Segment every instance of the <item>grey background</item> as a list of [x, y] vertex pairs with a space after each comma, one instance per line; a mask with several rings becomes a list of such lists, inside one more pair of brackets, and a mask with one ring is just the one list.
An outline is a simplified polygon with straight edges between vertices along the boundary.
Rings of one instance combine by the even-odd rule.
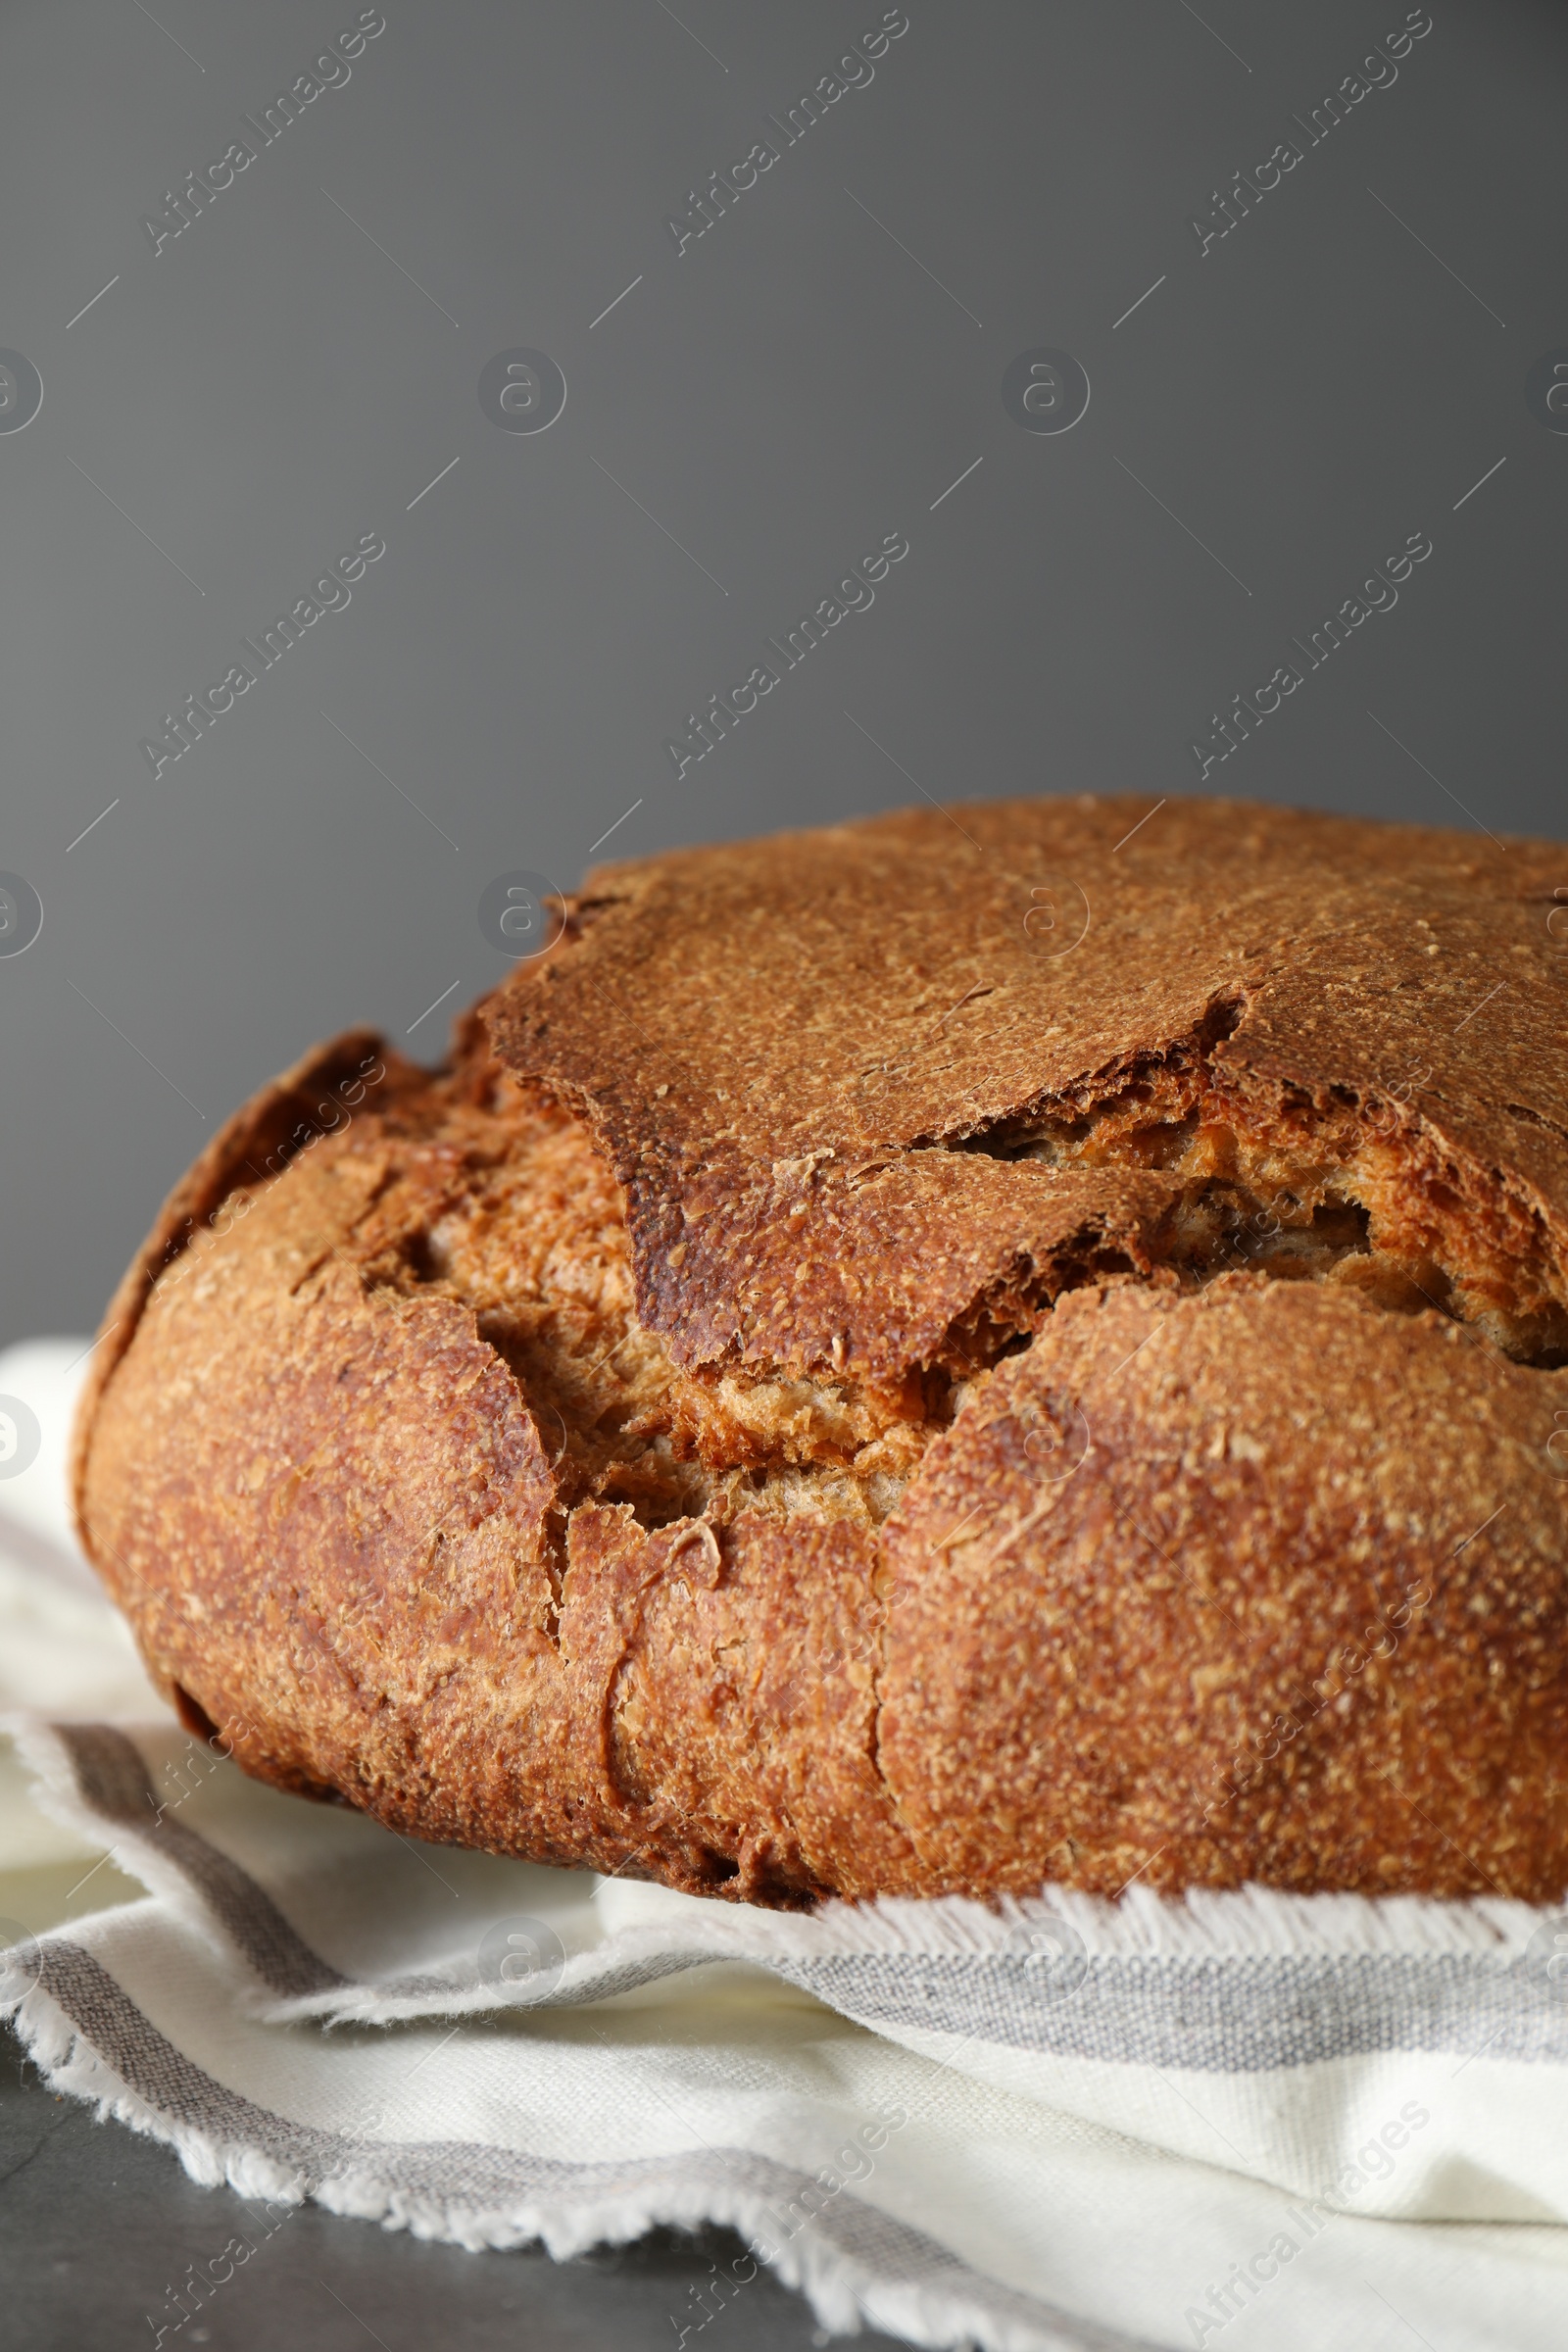
[[[10, 0], [0, 20], [0, 337], [42, 372], [42, 412], [0, 445], [4, 765], [0, 858], [42, 895], [43, 935], [0, 971], [5, 1236], [0, 1338], [89, 1328], [163, 1193], [230, 1107], [316, 1038], [368, 1016], [408, 1044], [435, 1059], [450, 1014], [504, 968], [474, 919], [485, 881], [517, 866], [572, 884], [609, 826], [605, 856], [851, 815], [916, 798], [1100, 788], [1175, 795], [1199, 783], [1188, 744], [1218, 702], [1257, 682], [1411, 530], [1432, 534], [1434, 558], [1206, 788], [1394, 817], [1560, 833], [1564, 439], [1541, 429], [1523, 399], [1531, 360], [1568, 337], [1561, 233], [1568, 194], [1568, 21], [1554, 0], [1436, 0], [1433, 31], [1233, 234], [1201, 255], [1188, 220], [1405, 18], [1398, 0], [1207, 0], [910, 1], [908, 33], [711, 231], [678, 255], [662, 221], [707, 170], [737, 158], [881, 7], [660, 0], [386, 0], [387, 26], [352, 70], [156, 258], [138, 219], [294, 78], [357, 8], [166, 0]], [[662, 739], [890, 530], [908, 534], [909, 558], [733, 736], [677, 783]], [[365, 530], [385, 534], [386, 557], [205, 739], [155, 782], [136, 745]], [[1069, 349], [1091, 376], [1089, 413], [1060, 439], [1020, 431], [999, 398], [1008, 359], [1042, 343]], [[565, 412], [539, 437], [498, 431], [476, 400], [483, 362], [513, 344], [544, 348], [567, 376]]]

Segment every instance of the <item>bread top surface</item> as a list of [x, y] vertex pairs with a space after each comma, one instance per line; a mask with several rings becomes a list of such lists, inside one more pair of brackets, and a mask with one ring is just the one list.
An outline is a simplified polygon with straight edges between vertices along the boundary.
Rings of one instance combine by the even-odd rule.
[[586, 1120], [625, 1190], [640, 1312], [683, 1363], [835, 1369], [887, 1385], [935, 1363], [960, 1374], [1015, 1343], [1058, 1291], [1112, 1274], [1206, 1278], [1241, 1237], [1240, 1264], [1352, 1279], [1390, 1305], [1453, 1313], [1513, 1358], [1550, 1364], [1568, 1355], [1568, 912], [1551, 931], [1566, 854], [1551, 844], [1358, 821], [1240, 803], [1084, 797], [968, 804], [608, 866], [589, 875], [551, 953], [517, 969], [485, 1008], [498, 1055], [520, 1079], [552, 1089]]
[[[532, 1098], [553, 1097], [582, 1120], [621, 1189], [636, 1316], [682, 1367], [854, 1379], [905, 1420], [910, 1379], [963, 1380], [1012, 1349], [1062, 1291], [1120, 1276], [1193, 1290], [1226, 1269], [1346, 1280], [1378, 1305], [1454, 1316], [1508, 1358], [1548, 1368], [1568, 1360], [1568, 853], [1557, 846], [1197, 798], [1168, 804], [1087, 795], [905, 810], [858, 823], [610, 864], [590, 872], [553, 951], [517, 968], [455, 1032], [459, 1070], [493, 1052]], [[424, 1082], [367, 1027], [314, 1050], [233, 1115], [175, 1188], [107, 1308], [77, 1420], [76, 1489], [98, 1397], [129, 1347], [151, 1288], [232, 1192], [270, 1182], [302, 1147], [379, 1109], [389, 1058], [400, 1090]]]

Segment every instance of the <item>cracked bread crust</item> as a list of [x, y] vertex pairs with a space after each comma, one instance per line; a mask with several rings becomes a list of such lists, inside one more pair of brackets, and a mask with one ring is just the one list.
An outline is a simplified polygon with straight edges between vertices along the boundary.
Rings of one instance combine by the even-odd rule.
[[304, 1793], [340, 1795], [409, 1834], [752, 1899], [1238, 1885], [1557, 1898], [1568, 1884], [1568, 960], [1549, 932], [1558, 852], [1227, 804], [1185, 802], [1122, 844], [1143, 803], [1088, 800], [973, 805], [602, 869], [569, 906], [562, 940], [463, 1021], [448, 1068], [421, 1072], [362, 1032], [315, 1054], [236, 1117], [183, 1183], [111, 1306], [77, 1430], [82, 1539], [191, 1726], [219, 1726], [248, 1771]]
[[[1125, 843], [1143, 802], [1082, 799], [976, 804], [611, 866], [590, 875], [558, 952], [500, 990], [489, 1015], [499, 1056], [520, 1074], [548, 1082], [586, 1118], [626, 1191], [641, 1309], [684, 1362], [857, 1362], [878, 1377], [939, 1352], [950, 1322], [991, 1290], [1004, 1295], [1023, 1251], [1054, 1248], [1050, 1202], [1018, 1163], [987, 1164], [985, 1147], [1039, 1118], [1085, 1115], [1197, 1063], [1247, 1123], [1351, 1121], [1442, 1162], [1428, 1220], [1475, 1237], [1498, 1219], [1520, 1227], [1535, 1304], [1561, 1299], [1568, 1242], [1568, 1062], [1544, 1042], [1562, 1038], [1568, 960], [1548, 930], [1562, 855], [1542, 842], [1499, 849], [1473, 836], [1196, 800], [1173, 804]], [[1106, 1164], [1098, 1178], [1108, 1246], [1126, 1252], [1148, 1194], [1127, 1198], [1134, 1171]], [[1082, 1195], [1061, 1207], [1069, 1235], [1088, 1205]]]

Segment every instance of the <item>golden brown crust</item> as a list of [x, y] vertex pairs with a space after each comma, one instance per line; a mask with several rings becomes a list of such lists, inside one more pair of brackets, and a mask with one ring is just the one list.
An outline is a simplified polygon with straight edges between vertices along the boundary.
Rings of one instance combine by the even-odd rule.
[[1568, 1883], [1564, 1544], [1568, 1441], [1568, 1083], [1551, 848], [1191, 801], [1123, 839], [1147, 804], [1126, 800], [982, 804], [604, 869], [573, 904], [564, 938], [465, 1022], [449, 1071], [420, 1073], [359, 1032], [309, 1058], [234, 1119], [183, 1183], [111, 1306], [77, 1438], [82, 1535], [166, 1687], [228, 1733], [247, 1768], [291, 1788], [342, 1795], [407, 1832], [766, 1901], [1140, 1883], [1558, 1896]]
[[[590, 1122], [627, 1192], [641, 1304], [683, 1360], [834, 1360], [890, 1375], [997, 1284], [999, 1263], [1055, 1238], [1017, 1167], [980, 1169], [945, 1148], [993, 1135], [1061, 1102], [1092, 1102], [1211, 1038], [1215, 1078], [1253, 1098], [1299, 1088], [1315, 1107], [1396, 1105], [1489, 1194], [1502, 1189], [1544, 1227], [1559, 1267], [1568, 1245], [1568, 1066], [1540, 1048], [1543, 995], [1561, 1033], [1568, 964], [1545, 926], [1561, 862], [1548, 847], [1199, 801], [1172, 804], [1125, 842], [1146, 802], [1085, 799], [969, 805], [601, 869], [585, 886], [570, 933], [546, 962], [522, 967], [489, 1012], [498, 1053], [516, 1072], [564, 1091]], [[1105, 1172], [1106, 1215], [1118, 1220], [1121, 1171]], [[790, 1228], [804, 1208], [808, 1251]]]
[[380, 1059], [376, 1033], [360, 1027], [315, 1049], [264, 1088], [226, 1121], [166, 1200], [147, 1238], [119, 1284], [106, 1310], [80, 1394], [70, 1474], [74, 1508], [80, 1514], [87, 1444], [100, 1396], [130, 1345], [152, 1284], [238, 1185], [278, 1173], [311, 1135], [329, 1131], [351, 1107], [345, 1096], [363, 1100]]
[[1135, 1878], [1155, 1888], [1259, 1881], [1284, 1887], [1555, 1896], [1568, 1873], [1568, 1604], [1562, 1498], [1547, 1448], [1568, 1379], [1492, 1360], [1459, 1323], [1385, 1312], [1339, 1287], [1224, 1273], [1200, 1295], [1172, 1299], [1130, 1286], [1072, 1295], [936, 1446], [884, 1539], [890, 1587], [880, 1739], [881, 1763], [922, 1863], [969, 1889], [1037, 1887], [1045, 1877], [1113, 1894]]

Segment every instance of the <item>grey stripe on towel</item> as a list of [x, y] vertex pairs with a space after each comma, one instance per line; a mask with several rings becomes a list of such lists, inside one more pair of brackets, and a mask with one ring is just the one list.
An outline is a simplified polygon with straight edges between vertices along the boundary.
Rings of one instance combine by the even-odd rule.
[[51, 1727], [70, 1756], [82, 1800], [107, 1823], [148, 1842], [155, 1852], [176, 1865], [270, 1989], [282, 1997], [297, 1997], [344, 1985], [348, 1981], [311, 1949], [271, 1899], [241, 1867], [162, 1806], [139, 1751], [124, 1734], [102, 1725], [62, 1724]]
[[1037, 1964], [1015, 1955], [866, 1953], [776, 1962], [780, 1973], [842, 2013], [886, 2031], [923, 2030], [1038, 2053], [1161, 2068], [1242, 2074], [1391, 2051], [1449, 2052], [1532, 2063], [1568, 2062], [1568, 1992], [1523, 1963], [1464, 1955], [1376, 1954], [1182, 1957], [1094, 1956], [1078, 1988], [1070, 1963]]
[[789, 2236], [783, 2218], [798, 2209], [801, 2229], [809, 2230], [861, 2272], [860, 2293], [910, 2285], [1032, 2331], [1037, 2342], [1068, 2352], [1155, 2352], [1152, 2346], [1057, 2309], [971, 2269], [934, 2239], [843, 2189], [827, 2206], [808, 2203], [812, 2176], [741, 2147], [707, 2147], [657, 2157], [580, 2163], [463, 2141], [383, 2142], [343, 2135], [282, 2117], [221, 2084], [169, 2041], [91, 1954], [58, 1936], [40, 1945], [39, 1985], [130, 2091], [167, 2125], [201, 2133], [220, 2155], [256, 2148], [299, 2176], [308, 2191], [358, 2175], [389, 2191], [500, 2216], [518, 2205], [556, 2204], [564, 2213], [654, 2187], [677, 2224], [697, 2209], [745, 2228], [744, 2209], [751, 2208], [757, 2230]]

